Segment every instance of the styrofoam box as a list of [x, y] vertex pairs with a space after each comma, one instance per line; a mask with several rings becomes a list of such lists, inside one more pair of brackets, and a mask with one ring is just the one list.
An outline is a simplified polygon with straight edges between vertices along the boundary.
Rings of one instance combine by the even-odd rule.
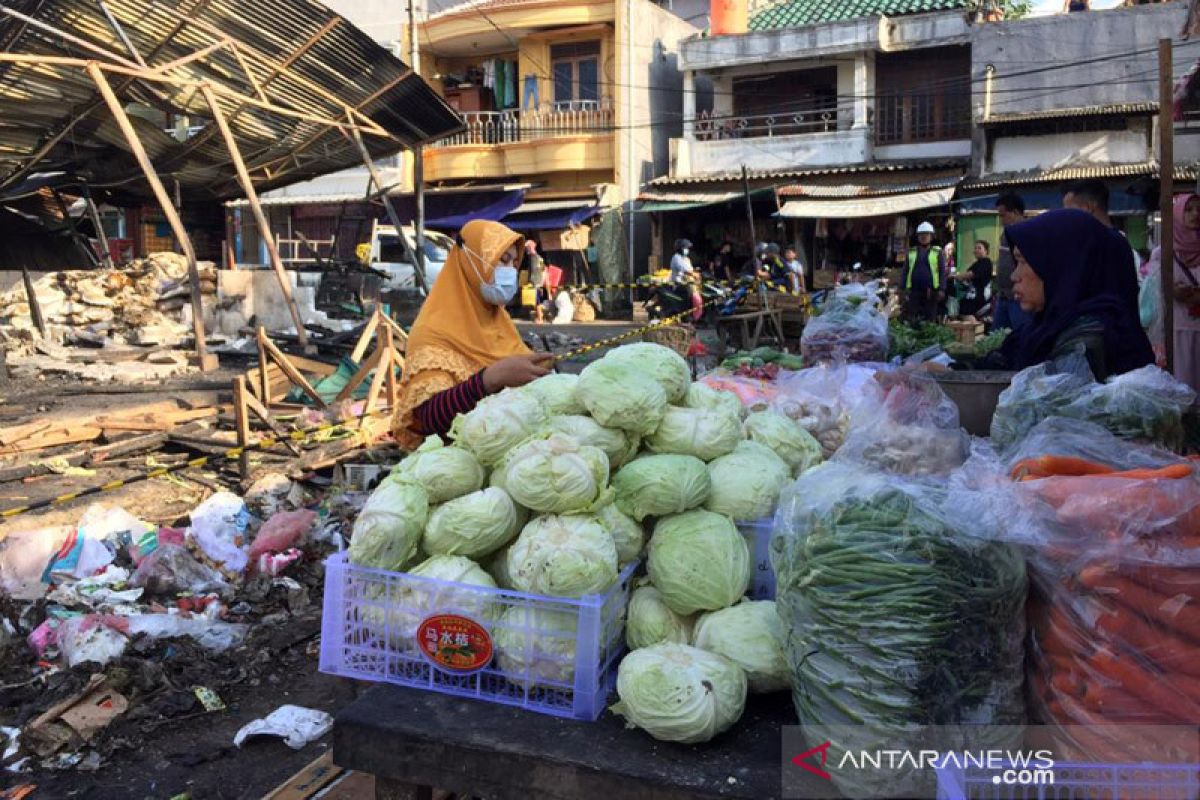
[[773, 531], [773, 519], [769, 517], [757, 521], [736, 523], [738, 528], [746, 539], [752, 558], [752, 578], [750, 588], [747, 594], [752, 600], [774, 600], [776, 595], [776, 584], [775, 575], [770, 562], [770, 541]]

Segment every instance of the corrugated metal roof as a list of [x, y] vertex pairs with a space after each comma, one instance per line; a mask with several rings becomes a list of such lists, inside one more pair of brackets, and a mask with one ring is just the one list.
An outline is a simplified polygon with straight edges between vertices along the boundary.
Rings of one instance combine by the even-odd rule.
[[[903, 172], [912, 170], [929, 169], [961, 168], [967, 165], [967, 159], [947, 159], [912, 161], [878, 162], [866, 164], [856, 164], [844, 166], [786, 170], [762, 171], [749, 171], [747, 177], [752, 180], [764, 180], [802, 178], [815, 176]], [[666, 176], [655, 179], [648, 184], [652, 189], [710, 184], [742, 180], [741, 170], [690, 177], [674, 178]]]
[[894, 175], [892, 181], [880, 180], [869, 182], [826, 184], [808, 182], [780, 187], [778, 191], [779, 197], [794, 198], [835, 198], [880, 197], [892, 194], [923, 192], [958, 186], [965, 173], [960, 169], [949, 173], [939, 172], [897, 182]]
[[982, 189], [1055, 182], [1062, 182], [1087, 179], [1100, 179], [1130, 177], [1151, 177], [1158, 174], [1158, 166], [1156, 162], [1145, 162], [1133, 164], [1070, 166], [1047, 170], [1037, 170], [1021, 172], [998, 173], [964, 181], [961, 189]]
[[[82, 66], [85, 59], [97, 62], [132, 115], [132, 121], [158, 172], [170, 186], [177, 179], [185, 196], [218, 200], [239, 195], [230, 159], [197, 85], [211, 83], [257, 186], [265, 191], [362, 163], [356, 144], [338, 127], [353, 118], [373, 156], [384, 157], [411, 145], [439, 139], [462, 128], [460, 119], [422, 79], [368, 36], [314, 0], [104, 0], [7, 0], [0, 8], [0, 190], [20, 183], [31, 170], [61, 169], [96, 186], [115, 186], [146, 197], [142, 176], [118, 128]], [[205, 127], [181, 142], [136, 107], [185, 116]], [[164, 65], [190, 58], [166, 72]]]
[[970, 8], [975, 0], [782, 0], [753, 15], [749, 23], [750, 30], [757, 31], [799, 27], [874, 16], [895, 16], [938, 11], [946, 11]]
[[994, 114], [982, 120], [980, 124], [986, 126], [993, 126], [1034, 121], [1109, 116], [1139, 116], [1157, 114], [1159, 107], [1158, 102], [1142, 102], [1140, 103], [1116, 104], [1056, 109], [1028, 112], [1001, 114]]

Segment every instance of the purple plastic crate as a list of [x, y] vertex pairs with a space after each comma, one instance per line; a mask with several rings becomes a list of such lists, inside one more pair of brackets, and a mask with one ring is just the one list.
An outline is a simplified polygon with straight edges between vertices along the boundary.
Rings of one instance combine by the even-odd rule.
[[773, 518], [769, 517], [756, 521], [735, 523], [746, 539], [752, 557], [752, 579], [747, 595], [753, 600], [774, 600], [776, 596], [776, 583], [775, 574], [770, 561], [770, 542], [774, 525]]
[[[624, 624], [631, 580], [638, 563], [627, 566], [608, 593], [575, 599], [551, 597], [457, 583], [352, 565], [343, 551], [326, 560], [320, 671], [354, 679], [390, 683], [525, 708], [540, 713], [585, 720], [598, 718], [615, 686], [616, 668], [624, 649]], [[445, 670], [428, 659], [417, 645], [416, 634], [421, 621], [432, 614], [458, 613], [479, 622], [490, 633], [495, 657], [481, 670], [466, 675]]]
[[998, 783], [996, 771], [954, 768], [938, 769], [938, 800], [971, 800], [986, 798], [990, 800], [1145, 800], [1194, 800], [1200, 796], [1200, 765], [1056, 763], [1052, 768], [1053, 784], [1043, 779], [1037, 783], [1029, 782], [1024, 785]]

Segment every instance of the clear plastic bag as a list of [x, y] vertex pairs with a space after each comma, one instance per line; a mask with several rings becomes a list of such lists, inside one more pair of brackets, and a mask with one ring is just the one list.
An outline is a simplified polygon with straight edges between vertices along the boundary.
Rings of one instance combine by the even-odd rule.
[[856, 414], [848, 436], [836, 456], [837, 460], [900, 475], [919, 477], [928, 476], [946, 476], [963, 465], [970, 454], [970, 437], [960, 428], [958, 406], [948, 398], [934, 378], [924, 371], [905, 369], [875, 375], [884, 392], [882, 403], [862, 404]]
[[822, 306], [820, 313], [806, 324], [801, 339], [801, 351], [806, 363], [814, 364], [837, 360], [853, 362], [884, 362], [887, 358], [889, 343], [887, 318], [879, 309], [877, 296], [878, 286], [874, 283], [864, 285], [852, 284], [837, 288]]
[[[1029, 620], [1031, 626], [1029, 672], [1033, 715], [1037, 721], [1068, 726], [1200, 723], [1200, 659], [1195, 658], [1200, 637], [1200, 481], [1192, 464], [1162, 451], [1131, 444], [1093, 426], [1050, 421], [1038, 427], [1022, 446], [1017, 501], [1009, 506], [1007, 529], [1012, 540], [1026, 546], [1033, 584]], [[1073, 743], [1093, 761], [1127, 761], [1156, 754], [1130, 751], [1131, 742], [1071, 731]], [[1085, 433], [1093, 437], [1091, 444], [1081, 441]]]
[[995, 446], [1002, 452], [1013, 446], [1040, 422], [1077, 398], [1085, 388], [1095, 383], [1086, 359], [1081, 352], [1066, 357], [1036, 365], [1017, 373], [1009, 386], [1001, 393], [991, 426], [991, 438]]
[[1062, 410], [1062, 415], [1097, 422], [1118, 436], [1140, 442], [1152, 443], [1175, 450], [1181, 449], [1184, 439], [1183, 412], [1196, 401], [1196, 392], [1157, 366], [1146, 366], [1124, 374], [1114, 376], [1104, 383], [1091, 386]]
[[837, 362], [802, 370], [777, 382], [777, 393], [770, 405], [770, 409], [789, 417], [806, 429], [821, 444], [823, 457], [828, 459], [840, 448], [850, 427], [853, 415], [881, 403], [883, 390], [874, 379], [876, 369], [860, 365]]
[[[810, 470], [783, 494], [776, 517], [770, 555], [777, 579], [776, 605], [786, 627], [786, 653], [793, 677], [793, 699], [800, 722], [806, 726], [863, 726], [867, 729], [899, 729], [922, 725], [1018, 725], [1024, 722], [1024, 606], [1027, 590], [1025, 563], [1017, 548], [975, 537], [969, 509], [951, 512], [945, 487], [901, 478], [833, 461]], [[870, 771], [834, 772], [834, 780], [845, 796], [923, 796], [906, 792], [914, 786], [896, 784], [893, 772], [884, 786]]]

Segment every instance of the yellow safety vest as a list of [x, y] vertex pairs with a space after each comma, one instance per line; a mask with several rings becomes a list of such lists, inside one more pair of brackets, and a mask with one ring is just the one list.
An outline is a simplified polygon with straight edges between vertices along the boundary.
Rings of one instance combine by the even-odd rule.
[[[930, 247], [928, 254], [929, 263], [932, 279], [932, 286], [934, 291], [940, 290], [940, 280], [939, 255], [941, 250], [938, 246]], [[917, 258], [918, 248], [914, 248], [909, 250], [907, 259], [908, 267], [905, 285], [905, 291], [911, 291], [912, 285], [913, 273]]]

